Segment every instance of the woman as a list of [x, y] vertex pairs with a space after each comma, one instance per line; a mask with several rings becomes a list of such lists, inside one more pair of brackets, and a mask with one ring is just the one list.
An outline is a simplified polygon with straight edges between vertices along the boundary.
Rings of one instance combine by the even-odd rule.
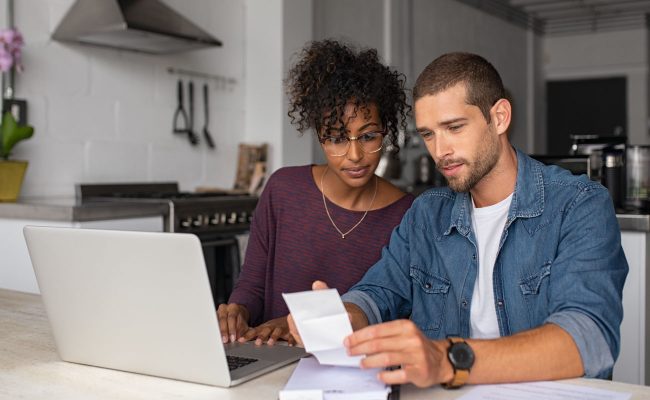
[[222, 303], [217, 310], [224, 343], [256, 339], [257, 344], [267, 342], [270, 346], [280, 338], [293, 343], [286, 321], [288, 310], [280, 293], [310, 290], [313, 280], [323, 280], [343, 294], [380, 258], [382, 247], [387, 244], [391, 233], [413, 201], [413, 196], [404, 193], [389, 182], [375, 175], [384, 145], [388, 143], [397, 148], [398, 127], [405, 127], [405, 117], [409, 108], [405, 101], [403, 76], [381, 64], [375, 50], [356, 51], [336, 41], [327, 40], [311, 43], [302, 51], [300, 60], [290, 71], [286, 82], [290, 105], [289, 115], [300, 132], [313, 129], [325, 154], [327, 164], [282, 168], [271, 176], [260, 198], [253, 220], [246, 256], [239, 279], [227, 305]]

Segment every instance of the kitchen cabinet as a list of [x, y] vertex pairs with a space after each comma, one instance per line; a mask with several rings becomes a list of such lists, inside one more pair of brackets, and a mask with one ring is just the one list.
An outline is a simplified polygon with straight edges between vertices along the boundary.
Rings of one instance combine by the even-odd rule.
[[118, 204], [112, 203], [79, 205], [72, 199], [38, 199], [12, 203], [0, 204], [0, 288], [33, 293], [39, 293], [38, 287], [22, 232], [24, 226], [29, 225], [99, 229], [133, 230], [158, 232], [162, 231], [167, 210], [167, 206], [140, 204]]
[[650, 247], [650, 233], [648, 229], [648, 223], [650, 216], [646, 215], [639, 219], [641, 223], [636, 230], [626, 228], [619, 217], [622, 231], [621, 238], [623, 247], [629, 266], [629, 271], [623, 291], [623, 302], [624, 316], [621, 326], [621, 344], [620, 353], [613, 372], [613, 380], [623, 382], [645, 385], [650, 383], [650, 352], [650, 341], [646, 334], [650, 331], [650, 320], [647, 315], [647, 310], [650, 309], [648, 290], [650, 286], [650, 261], [648, 254]]

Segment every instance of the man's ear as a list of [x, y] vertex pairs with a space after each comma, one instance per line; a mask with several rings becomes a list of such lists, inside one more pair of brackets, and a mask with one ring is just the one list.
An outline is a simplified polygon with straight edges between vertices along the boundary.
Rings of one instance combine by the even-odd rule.
[[507, 132], [510, 125], [512, 116], [511, 114], [512, 110], [511, 103], [506, 99], [502, 98], [497, 101], [492, 107], [490, 111], [492, 122], [496, 130], [497, 134], [501, 134]]

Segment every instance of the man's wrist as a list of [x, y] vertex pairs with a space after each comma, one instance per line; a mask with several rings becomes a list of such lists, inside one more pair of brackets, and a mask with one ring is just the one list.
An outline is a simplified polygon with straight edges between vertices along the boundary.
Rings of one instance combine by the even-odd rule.
[[450, 344], [448, 340], [436, 340], [431, 342], [437, 349], [441, 356], [440, 364], [438, 370], [438, 383], [446, 383], [451, 381], [454, 377], [454, 371], [453, 367], [450, 362], [447, 355]]
[[369, 325], [369, 321], [364, 311], [360, 307], [353, 303], [344, 303], [345, 308], [350, 316], [351, 324], [354, 331], [358, 330]]

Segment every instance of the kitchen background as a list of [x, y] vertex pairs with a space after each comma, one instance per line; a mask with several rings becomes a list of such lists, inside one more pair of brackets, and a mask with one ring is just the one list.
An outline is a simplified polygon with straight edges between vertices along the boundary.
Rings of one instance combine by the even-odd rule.
[[[161, 0], [221, 41], [224, 46], [168, 55], [154, 55], [55, 41], [50, 37], [75, 0], [18, 0], [14, 2], [14, 25], [24, 34], [23, 73], [16, 74], [15, 98], [28, 100], [28, 123], [36, 128], [32, 139], [19, 143], [12, 158], [30, 161], [19, 202], [0, 204], [0, 288], [39, 292], [22, 234], [22, 227], [29, 224], [73, 227], [195, 232], [201, 238], [211, 282], [232, 282], [238, 269], [237, 251], [244, 248], [238, 235], [247, 229], [254, 198], [195, 199], [140, 203], [132, 206], [117, 202], [102, 206], [75, 203], [75, 185], [81, 183], [136, 182], [178, 182], [181, 190], [192, 191], [198, 186], [232, 188], [236, 178], [239, 143], [269, 143], [268, 173], [284, 166], [324, 161], [321, 150], [310, 132], [301, 137], [289, 123], [282, 81], [295, 53], [310, 39], [345, 38], [360, 45], [377, 48], [384, 61], [406, 74], [410, 88], [418, 74], [432, 59], [447, 51], [471, 51], [488, 58], [501, 73], [515, 107], [511, 141], [527, 153], [546, 154], [559, 132], [547, 129], [547, 84], [576, 80], [617, 78], [623, 85], [618, 102], [626, 107], [613, 126], [576, 125], [569, 133], [628, 136], [628, 144], [650, 145], [649, 64], [650, 34], [647, 21], [650, 0], [548, 0]], [[635, 383], [650, 383], [650, 318], [645, 318], [649, 308], [650, 266], [650, 220], [647, 214], [617, 214], [630, 271], [623, 295], [625, 317], [622, 324], [622, 349], [613, 379]], [[210, 130], [217, 149], [209, 149], [204, 142], [191, 147], [186, 135], [172, 134], [173, 116], [177, 106], [176, 88], [178, 79], [195, 84], [195, 128], [203, 125], [202, 84], [210, 85]], [[416, 164], [425, 150], [414, 135], [400, 154], [401, 177], [395, 180], [407, 187], [415, 182]], [[594, 95], [581, 97], [565, 108], [576, 115], [582, 106], [593, 107], [582, 120], [586, 123], [612, 113], [605, 101], [613, 94], [596, 90]], [[212, 76], [206, 79], [168, 73], [169, 67]], [[215, 269], [226, 264], [232, 267], [231, 275], [215, 278]], [[0, 0], [0, 27], [7, 18], [7, 0]]]
[[[15, 24], [25, 36], [24, 60], [25, 71], [16, 77], [16, 97], [29, 101], [29, 121], [35, 128], [34, 138], [17, 146], [14, 158], [30, 161], [21, 196], [74, 195], [74, 183], [87, 182], [176, 180], [185, 191], [200, 185], [231, 187], [234, 181], [238, 142], [270, 143], [269, 169], [322, 160], [321, 152], [309, 134], [301, 138], [288, 122], [282, 80], [295, 52], [308, 40], [329, 37], [345, 37], [356, 43], [377, 48], [385, 61], [406, 73], [410, 85], [423, 67], [440, 53], [457, 50], [476, 52], [491, 60], [502, 75], [516, 105], [512, 143], [530, 153], [544, 153], [546, 145], [545, 80], [614, 77], [627, 78], [627, 132], [630, 144], [650, 144], [648, 129], [648, 30], [644, 18], [615, 29], [594, 25], [595, 30], [546, 34], [538, 32], [535, 25], [498, 1], [416, 0], [190, 0], [163, 0], [167, 4], [223, 42], [223, 46], [165, 56], [152, 55], [52, 41], [51, 35], [74, 0], [21, 0], [15, 2]], [[191, 147], [185, 137], [171, 134], [172, 118], [176, 105], [176, 76], [166, 72], [171, 67], [218, 75], [235, 83], [196, 79], [196, 125], [202, 124], [201, 84], [210, 84], [211, 131], [217, 145], [214, 151], [203, 145]], [[6, 0], [0, 1], [0, 21], [5, 21]], [[417, 148], [402, 155], [404, 161], [423, 150]], [[510, 0], [510, 4], [536, 3], [530, 0]], [[405, 176], [411, 173], [410, 163], [404, 169]]]

